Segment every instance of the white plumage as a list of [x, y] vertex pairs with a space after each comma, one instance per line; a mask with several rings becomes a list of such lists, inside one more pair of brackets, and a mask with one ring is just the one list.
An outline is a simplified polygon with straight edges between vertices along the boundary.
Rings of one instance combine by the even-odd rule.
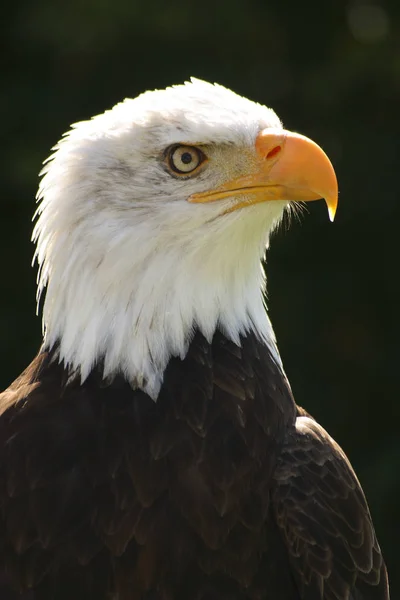
[[[253, 330], [266, 340], [278, 362], [273, 331], [263, 306], [264, 280], [260, 260], [264, 254], [270, 233], [281, 217], [287, 202], [283, 201], [255, 205], [219, 218], [235, 200], [235, 196], [212, 204], [191, 204], [186, 201], [191, 194], [216, 187], [233, 178], [252, 173], [256, 168], [255, 137], [264, 128], [282, 128], [279, 119], [272, 110], [241, 97], [222, 87], [193, 79], [190, 83], [144, 94], [133, 100], [129, 99], [89, 121], [76, 124], [59, 143], [46, 165], [38, 195], [40, 202], [34, 235], [39, 266], [39, 297], [46, 286], [43, 316], [45, 348], [59, 343], [59, 358], [84, 381], [95, 363], [104, 359], [104, 377], [122, 372], [134, 387], [140, 387], [155, 399], [159, 391], [164, 370], [171, 356], [184, 357], [195, 325], [210, 341], [218, 324], [229, 338], [236, 342], [244, 331]], [[192, 178], [173, 178], [165, 167], [164, 150], [175, 143], [196, 144], [203, 148], [209, 160], [200, 173]]]

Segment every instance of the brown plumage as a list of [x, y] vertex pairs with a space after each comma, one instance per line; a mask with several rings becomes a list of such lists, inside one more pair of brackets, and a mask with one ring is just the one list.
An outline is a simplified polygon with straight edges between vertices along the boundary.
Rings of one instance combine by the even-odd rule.
[[141, 391], [134, 391], [121, 377], [105, 384], [96, 369], [82, 386], [78, 380], [67, 385], [65, 371], [49, 353], [41, 353], [15, 383], [1, 395], [0, 445], [1, 559], [11, 585], [21, 592], [32, 588], [34, 600], [64, 599], [173, 600], [212, 598], [290, 600], [388, 599], [385, 568], [362, 490], [343, 452], [320, 426], [295, 405], [287, 381], [264, 345], [253, 335], [242, 338], [240, 348], [217, 331], [211, 345], [197, 332], [185, 360], [172, 359], [167, 368], [163, 389], [156, 404]]

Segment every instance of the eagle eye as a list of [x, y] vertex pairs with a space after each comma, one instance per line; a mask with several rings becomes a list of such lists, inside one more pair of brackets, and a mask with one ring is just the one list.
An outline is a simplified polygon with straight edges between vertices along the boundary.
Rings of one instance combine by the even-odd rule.
[[167, 163], [170, 170], [174, 173], [180, 175], [187, 175], [193, 173], [206, 159], [206, 157], [200, 149], [194, 146], [182, 145], [174, 145], [167, 150]]

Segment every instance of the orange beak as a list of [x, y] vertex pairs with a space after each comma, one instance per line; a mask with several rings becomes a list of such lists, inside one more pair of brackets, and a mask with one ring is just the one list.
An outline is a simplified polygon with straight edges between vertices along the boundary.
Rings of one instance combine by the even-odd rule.
[[194, 203], [202, 203], [219, 200], [224, 198], [244, 196], [243, 201], [238, 201], [225, 212], [231, 212], [247, 206], [269, 201], [312, 201], [324, 198], [327, 204], [330, 220], [333, 221], [336, 211], [338, 200], [338, 187], [335, 172], [329, 159], [325, 153], [315, 142], [300, 134], [278, 129], [265, 129], [258, 134], [255, 144], [256, 151], [260, 161], [258, 170], [249, 175], [239, 177], [224, 184], [216, 189], [191, 195], [187, 201]]

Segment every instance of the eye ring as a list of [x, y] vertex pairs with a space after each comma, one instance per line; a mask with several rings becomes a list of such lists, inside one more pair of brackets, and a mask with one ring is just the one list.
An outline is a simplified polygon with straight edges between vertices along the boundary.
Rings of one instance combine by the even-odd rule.
[[191, 175], [196, 172], [206, 159], [205, 154], [200, 149], [195, 146], [179, 144], [169, 147], [166, 154], [168, 168], [174, 173], [181, 176], [186, 176]]

